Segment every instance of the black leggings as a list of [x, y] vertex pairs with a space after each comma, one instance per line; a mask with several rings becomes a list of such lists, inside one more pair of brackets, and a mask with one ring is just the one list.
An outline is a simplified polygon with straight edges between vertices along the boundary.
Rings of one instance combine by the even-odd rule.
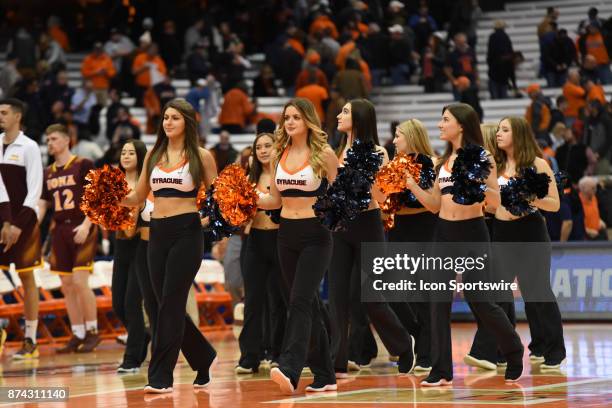
[[282, 351], [279, 361], [281, 371], [290, 378], [292, 384], [296, 387], [304, 365], [309, 366], [315, 378], [315, 382], [319, 380], [329, 384], [335, 384], [335, 379], [329, 346], [329, 339], [322, 315], [323, 306], [318, 295], [319, 287], [323, 276], [328, 267], [332, 250], [332, 241], [331, 234], [316, 218], [292, 219], [281, 218], [278, 236], [278, 249], [281, 271], [287, 284], [289, 304], [287, 320]]
[[146, 357], [146, 351], [147, 343], [142, 305], [142, 295], [138, 284], [136, 254], [139, 239], [134, 238], [130, 239], [116, 239], [115, 244], [115, 250], [113, 264], [112, 287], [112, 304], [114, 312], [126, 328], [128, 336], [123, 358], [123, 365], [131, 367], [139, 367]]
[[270, 343], [272, 358], [277, 359], [281, 352], [286, 316], [286, 303], [283, 297], [287, 291], [280, 272], [277, 244], [277, 238], [278, 230], [251, 229], [246, 245], [242, 271], [244, 283], [245, 303], [244, 325], [239, 338], [241, 357], [239, 363], [241, 367], [258, 369], [263, 339], [263, 326], [267, 311], [270, 316], [270, 323], [266, 322], [266, 335], [271, 337]]
[[[334, 238], [333, 253], [329, 271], [330, 306], [332, 317], [332, 345], [335, 357], [335, 369], [339, 372], [345, 372], [347, 368], [349, 347], [348, 342], [349, 316], [351, 307], [361, 307], [361, 242], [384, 242], [384, 233], [379, 209], [363, 211], [351, 223], [347, 231], [332, 234]], [[363, 304], [372, 323], [388, 351], [395, 356], [399, 356], [408, 350], [411, 345], [410, 334], [387, 302], [368, 302]], [[367, 329], [367, 319], [364, 323], [350, 321], [351, 325], [356, 324]], [[350, 316], [358, 316], [357, 313]]]
[[[486, 327], [496, 340], [503, 354], [510, 360], [517, 362], [522, 354], [523, 349], [520, 338], [503, 310], [495, 303], [481, 298], [475, 299], [475, 293], [471, 291], [464, 291], [464, 296], [476, 319], [478, 327]], [[431, 306], [431, 347], [432, 369], [430, 375], [438, 375], [448, 380], [453, 379], [451, 327], [452, 292], [448, 292], [449, 301], [440, 300], [432, 301]], [[483, 217], [457, 221], [438, 219], [436, 226], [434, 237], [435, 242], [489, 242], [489, 234]], [[448, 281], [455, 278], [453, 270], [435, 277], [448, 285]], [[474, 271], [463, 274], [463, 282], [469, 282], [481, 279]]]
[[149, 319], [150, 331], [151, 339], [154, 340], [155, 336], [157, 320], [158, 306], [157, 300], [153, 288], [148, 265], [148, 251], [149, 241], [141, 239], [138, 244], [136, 255], [136, 271], [145, 309]]
[[150, 385], [156, 387], [170, 387], [173, 383], [173, 371], [181, 349], [192, 370], [208, 370], [217, 353], [192, 321], [186, 314], [186, 305], [189, 291], [201, 263], [203, 252], [203, 237], [198, 213], [188, 213], [170, 217], [151, 220], [148, 258], [151, 282], [158, 305], [158, 315], [148, 376]]
[[[560, 362], [566, 357], [561, 314], [550, 284], [550, 268], [551, 250], [549, 245], [538, 245], [538, 250], [529, 255], [529, 267], [517, 267], [521, 260], [520, 248], [512, 246], [504, 247], [496, 263], [499, 267], [504, 280], [510, 282], [517, 278], [525, 303], [525, 311], [531, 334], [531, 340], [529, 347], [531, 353], [545, 357], [546, 362]], [[493, 242], [550, 242], [550, 240], [544, 220], [540, 213], [537, 212], [516, 220], [510, 221], [493, 220]], [[477, 331], [470, 354], [489, 360], [495, 355], [497, 347], [495, 340], [483, 327]], [[514, 311], [514, 301], [498, 303], [506, 312], [509, 318], [515, 320]], [[537, 259], [532, 258], [537, 255]]]
[[[427, 211], [421, 213], [406, 215], [395, 215], [395, 223], [394, 228], [390, 230], [388, 235], [390, 242], [429, 242], [433, 241], [436, 223], [438, 218], [436, 214]], [[416, 365], [423, 367], [431, 367], [431, 338], [430, 307], [428, 302], [421, 302], [409, 302], [409, 305], [416, 315], [418, 328], [418, 331], [415, 337], [416, 340], [415, 351], [417, 358]], [[391, 305], [397, 313], [396, 306], [401, 304], [395, 303], [391, 303]]]

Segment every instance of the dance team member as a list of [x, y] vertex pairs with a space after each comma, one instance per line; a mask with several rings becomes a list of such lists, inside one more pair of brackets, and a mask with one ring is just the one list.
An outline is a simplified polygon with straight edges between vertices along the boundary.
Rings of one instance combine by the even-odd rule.
[[[118, 231], [116, 235], [112, 285], [113, 291], [113, 309], [126, 328], [128, 336], [122, 363], [117, 369], [117, 373], [133, 373], [138, 371], [146, 356], [150, 336], [146, 331], [142, 303], [143, 296], [141, 292], [141, 286], [138, 279], [137, 249], [140, 242], [137, 225], [127, 230]], [[135, 189], [142, 175], [144, 161], [147, 151], [145, 144], [138, 140], [129, 140], [122, 147], [120, 157], [120, 168], [125, 174], [130, 189]], [[138, 218], [138, 212], [133, 215]]]
[[[530, 167], [535, 169], [537, 173], [545, 173], [551, 179], [546, 196], [531, 202], [532, 209], [528, 214], [521, 216], [514, 215], [503, 205], [498, 206], [495, 216], [492, 240], [496, 242], [537, 242], [537, 251], [530, 255], [529, 268], [512, 268], [513, 260], [520, 259], [520, 255], [510, 247], [503, 247], [501, 263], [506, 266], [502, 277], [507, 281], [513, 281], [516, 277], [525, 302], [525, 311], [531, 333], [530, 352], [530, 360], [534, 362], [543, 362], [539, 368], [543, 370], [558, 369], [566, 357], [561, 314], [551, 287], [550, 276], [551, 248], [549, 244], [550, 240], [544, 219], [539, 210], [554, 212], [559, 210], [560, 202], [554, 174], [546, 160], [542, 158], [542, 154], [528, 123], [524, 118], [508, 117], [500, 121], [497, 137], [498, 152], [496, 158], [499, 177], [498, 182], [500, 186], [508, 184], [509, 179], [518, 175], [520, 171]], [[491, 339], [483, 332], [483, 343], [493, 347]]]
[[[280, 270], [277, 245], [278, 225], [260, 208], [250, 225], [243, 267], [245, 302], [244, 325], [239, 338], [241, 357], [235, 370], [237, 374], [250, 374], [258, 371], [264, 338], [264, 334], [270, 337], [271, 364], [277, 365], [281, 353], [286, 315], [286, 305], [283, 297], [287, 291]], [[256, 186], [258, 193], [262, 195], [269, 192], [273, 181], [272, 174], [275, 154], [274, 150], [275, 136], [270, 133], [260, 133], [255, 138], [252, 149], [254, 157], [250, 166], [249, 181]], [[262, 332], [266, 315], [266, 308], [269, 312], [270, 318], [266, 328], [266, 333]]]
[[[381, 213], [376, 197], [377, 193], [382, 200], [382, 195], [378, 189], [371, 189], [372, 198], [367, 210], [363, 211], [349, 225], [346, 231], [333, 233], [333, 252], [329, 269], [329, 281], [333, 352], [335, 356], [335, 370], [337, 379], [346, 377], [348, 360], [348, 342], [350, 307], [361, 307], [361, 242], [384, 242], [385, 238], [381, 218]], [[364, 302], [364, 306], [368, 316], [390, 354], [399, 357], [398, 369], [401, 374], [408, 374], [414, 367], [414, 339], [387, 302]], [[364, 99], [356, 99], [346, 103], [338, 116], [338, 130], [347, 134], [339, 149], [339, 161], [343, 165], [348, 150], [355, 140], [374, 143], [377, 152], [383, 156], [383, 164], [388, 161], [385, 149], [379, 146], [374, 105]], [[364, 327], [364, 331], [368, 329], [367, 320], [361, 322], [350, 322]], [[353, 312], [352, 317], [360, 315]], [[354, 336], [359, 339], [365, 336]]]
[[[437, 220], [437, 214], [426, 208], [418, 201], [403, 204], [401, 209], [396, 212], [394, 226], [388, 233], [389, 242], [432, 242]], [[397, 152], [425, 155], [430, 159], [434, 159], [434, 153], [430, 143], [426, 128], [418, 119], [410, 119], [397, 126], [393, 142]], [[415, 372], [423, 372], [431, 370], [431, 358], [430, 354], [431, 334], [429, 305], [425, 298], [415, 302], [409, 302], [410, 307], [416, 314], [419, 328], [415, 348], [416, 359]]]
[[335, 179], [338, 163], [335, 153], [327, 143], [327, 135], [321, 128], [319, 119], [311, 102], [301, 98], [294, 98], [284, 106], [277, 132], [276, 150], [278, 163], [275, 167], [269, 193], [259, 198], [258, 207], [264, 209], [276, 209], [282, 207], [278, 236], [278, 249], [281, 271], [288, 286], [288, 315], [279, 366], [271, 369], [271, 379], [278, 384], [283, 392], [291, 394], [296, 390], [303, 367], [308, 365], [314, 376], [314, 382], [306, 387], [306, 391], [328, 391], [337, 389], [329, 346], [329, 337], [322, 318], [322, 306], [318, 293], [320, 282], [329, 265], [332, 251], [331, 233], [320, 223], [312, 208], [318, 195], [326, 191], [327, 183]]
[[[489, 235], [483, 216], [483, 203], [476, 203], [469, 205], [462, 205], [454, 202], [452, 195], [443, 193], [453, 186], [451, 171], [459, 149], [471, 144], [482, 146], [483, 142], [478, 116], [471, 106], [461, 103], [455, 103], [444, 107], [441, 120], [438, 125], [441, 139], [447, 141], [447, 149], [436, 165], [438, 175], [431, 193], [422, 190], [410, 175], [408, 175], [408, 186], [420, 201], [433, 210], [439, 209], [439, 216], [434, 235], [434, 242], [489, 242]], [[507, 361], [505, 379], [509, 382], [518, 380], [521, 376], [523, 347], [519, 337], [504, 311], [496, 304], [471, 291], [464, 291], [464, 295], [479, 325], [484, 326], [494, 335]], [[421, 384], [427, 386], [452, 385], [453, 372], [452, 359], [451, 321], [452, 291], [443, 294], [445, 299], [432, 300], [431, 307], [431, 347], [432, 369], [429, 375]], [[492, 206], [499, 205], [500, 199], [493, 157], [488, 157], [493, 167], [486, 181], [485, 200]], [[432, 278], [443, 283], [455, 278], [455, 271], [448, 271], [448, 273], [439, 273]], [[463, 274], [464, 283], [482, 278], [473, 270]]]
[[70, 147], [70, 138], [67, 128], [60, 124], [49, 125], [45, 131], [49, 156], [53, 156], [54, 162], [44, 172], [42, 194], [39, 203], [39, 220], [43, 219], [49, 207], [53, 206], [52, 221], [54, 225], [51, 231], [51, 251], [49, 259], [51, 272], [59, 274], [62, 283], [61, 288], [64, 295], [69, 319], [73, 335], [65, 346], [57, 349], [57, 353], [92, 352], [101, 341], [97, 325], [97, 309], [95, 296], [89, 285], [89, 277], [93, 269], [93, 263], [97, 247], [97, 226], [93, 225], [80, 209], [81, 199], [87, 182], [85, 178], [94, 165], [91, 161], [71, 154]]
[[140, 178], [136, 187], [120, 204], [128, 206], [141, 206], [151, 190], [155, 198], [155, 206], [150, 223], [150, 236], [148, 254], [150, 277], [158, 305], [158, 316], [155, 324], [152, 354], [148, 375], [149, 384], [145, 388], [145, 392], [156, 393], [172, 393], [173, 371], [181, 349], [191, 367], [198, 372], [194, 382], [194, 388], [206, 387], [210, 382], [210, 369], [216, 357], [216, 352], [186, 313], [187, 298], [194, 278], [201, 264], [203, 252], [203, 237], [196, 199], [198, 190], [202, 184], [208, 188], [216, 176], [216, 165], [210, 153], [198, 145], [196, 114], [192, 106], [184, 99], [176, 98], [167, 103], [162, 112], [162, 121], [158, 130], [156, 142], [152, 150], [148, 152], [144, 162], [145, 176]]
[[0, 136], [0, 173], [4, 181], [10, 204], [10, 232], [4, 243], [4, 247], [0, 249], [0, 269], [7, 271], [13, 262], [23, 287], [24, 293], [25, 336], [21, 347], [11, 358], [22, 360], [37, 358], [39, 354], [36, 341], [38, 324], [39, 294], [34, 277], [33, 270], [42, 267], [40, 231], [37, 216], [37, 208], [42, 189], [43, 179], [43, 170], [40, 149], [37, 143], [21, 131], [21, 124], [26, 112], [25, 104], [18, 99], [8, 98], [0, 101], [0, 126], [4, 131]]

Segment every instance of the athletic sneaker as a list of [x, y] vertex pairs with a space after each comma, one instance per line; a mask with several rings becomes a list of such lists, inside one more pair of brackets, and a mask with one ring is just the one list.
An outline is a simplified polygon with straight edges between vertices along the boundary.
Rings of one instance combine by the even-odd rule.
[[76, 336], [73, 335], [70, 339], [63, 347], [56, 349], [56, 353], [60, 354], [64, 354], [76, 352], [81, 345], [84, 341], [84, 339], [81, 339]]
[[0, 328], [0, 358], [2, 355], [3, 350], [7, 337], [7, 333], [5, 329], [4, 328]]
[[279, 362], [275, 360], [272, 360], [270, 363], [270, 368], [274, 368], [279, 367]]
[[86, 353], [93, 352], [100, 343], [101, 342], [101, 338], [95, 330], [90, 330], [86, 332], [86, 336], [83, 342], [77, 350], [78, 353]]
[[545, 361], [545, 358], [541, 355], [531, 353], [529, 357], [529, 358], [532, 363], [543, 362]]
[[482, 359], [478, 359], [469, 354], [464, 357], [464, 363], [465, 363], [470, 366], [480, 368], [487, 370], [496, 370], [497, 366], [493, 363], [487, 360]]
[[347, 367], [348, 371], [352, 371], [359, 372], [361, 369], [360, 365], [353, 361], [349, 360], [347, 364]]
[[217, 362], [217, 356], [215, 356], [208, 368], [204, 370], [199, 370], [195, 379], [193, 383], [194, 388], [205, 388], [209, 385], [212, 380], [212, 376], [211, 371], [215, 366]]
[[507, 362], [505, 361], [498, 361], [496, 364], [496, 366], [500, 368], [504, 368], [507, 367]]
[[125, 346], [126, 344], [127, 346], [127, 334], [123, 334], [116, 337], [115, 339], [117, 343]]
[[414, 338], [411, 334], [410, 336], [410, 345], [409, 349], [399, 356], [398, 369], [401, 374], [408, 374], [413, 370], [416, 363], [416, 360], [414, 352], [415, 343]]
[[251, 374], [256, 373], [258, 372], [258, 368], [249, 368], [238, 365], [235, 368], [235, 373], [238, 374]]
[[155, 394], [164, 394], [173, 392], [173, 388], [171, 386], [169, 387], [158, 387], [150, 385], [146, 385], [144, 388], [144, 392], [146, 393]]
[[282, 372], [280, 368], [273, 368], [270, 372], [270, 376], [272, 381], [279, 385], [282, 392], [290, 395], [294, 393], [297, 386], [293, 384], [289, 377]]
[[23, 360], [34, 359], [39, 357], [39, 351], [37, 345], [33, 343], [32, 339], [28, 338], [25, 338], [21, 349], [16, 352], [12, 357], [13, 359], [18, 360]]
[[452, 385], [452, 379], [446, 379], [441, 376], [437, 374], [430, 374], [426, 379], [421, 382], [421, 386], [426, 387], [432, 387], [443, 386]]
[[391, 356], [391, 354], [388, 358], [390, 362], [396, 362], [396, 364], [399, 360], [399, 357], [397, 356]]
[[123, 363], [117, 368], [116, 372], [119, 374], [134, 374], [139, 372], [141, 367], [137, 366], [133, 366]]
[[337, 384], [335, 383], [331, 383], [321, 380], [315, 380], [312, 384], [308, 385], [305, 389], [306, 392], [315, 392], [336, 391], [337, 389]]
[[425, 366], [417, 365], [414, 367], [414, 371], [417, 372], [427, 372], [431, 371], [432, 367], [430, 366]]
[[522, 348], [520, 351], [507, 356], [507, 366], [505, 374], [505, 382], [515, 382], [519, 380], [522, 374], [523, 370], [523, 364], [522, 360], [523, 354]]
[[563, 360], [559, 361], [552, 361], [544, 362], [544, 363], [540, 365], [540, 369], [543, 370], [556, 370], [560, 369], [561, 364], [563, 364], [565, 360], [564, 358]]

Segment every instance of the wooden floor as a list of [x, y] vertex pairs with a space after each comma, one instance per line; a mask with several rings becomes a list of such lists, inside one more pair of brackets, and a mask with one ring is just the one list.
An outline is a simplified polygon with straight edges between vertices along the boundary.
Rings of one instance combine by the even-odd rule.
[[[110, 341], [103, 343], [94, 354], [57, 356], [50, 346], [43, 346], [39, 360], [16, 363], [9, 358], [15, 349], [5, 350], [1, 366], [0, 387], [35, 386], [69, 386], [70, 399], [65, 403], [40, 403], [41, 408], [66, 406], [83, 408], [100, 407], [208, 407], [217, 408], [260, 407], [371, 407], [375, 406], [428, 407], [491, 407], [500, 406], [567, 407], [612, 407], [612, 324], [565, 324], [565, 336], [568, 358], [560, 372], [543, 374], [525, 358], [525, 373], [517, 385], [505, 385], [502, 372], [479, 372], [462, 364], [462, 359], [471, 344], [475, 326], [466, 323], [453, 326], [455, 373], [454, 386], [441, 389], [423, 389], [418, 385], [420, 377], [411, 376], [398, 377], [396, 367], [390, 362], [383, 346], [379, 345], [379, 355], [370, 368], [341, 381], [337, 392], [312, 395], [306, 395], [303, 390], [311, 381], [309, 373], [304, 371], [298, 392], [292, 396], [282, 395], [276, 385], [269, 380], [267, 368], [256, 375], [236, 376], [233, 371], [238, 357], [237, 332], [216, 333], [210, 336], [219, 354], [220, 362], [213, 373], [214, 379], [209, 389], [195, 393], [191, 385], [195, 375], [181, 358], [175, 372], [175, 388], [172, 394], [160, 396], [146, 395], [141, 391], [146, 381], [145, 370], [135, 375], [116, 375], [115, 370], [123, 351], [122, 346]], [[529, 338], [527, 326], [521, 325], [519, 330], [524, 342]], [[27, 407], [39, 406], [31, 403]]]

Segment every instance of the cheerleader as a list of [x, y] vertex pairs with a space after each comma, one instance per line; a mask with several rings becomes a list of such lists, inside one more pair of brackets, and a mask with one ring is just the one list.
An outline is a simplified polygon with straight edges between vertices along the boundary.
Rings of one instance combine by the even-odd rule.
[[[136, 257], [139, 240], [137, 227], [129, 230], [118, 231], [116, 235], [112, 282], [112, 297], [113, 309], [126, 328], [128, 336], [122, 363], [117, 369], [117, 373], [121, 374], [138, 372], [141, 364], [145, 360], [150, 337], [145, 328], [144, 317], [142, 307], [142, 295], [139, 284], [137, 268], [138, 263]], [[121, 149], [119, 168], [126, 174], [126, 181], [131, 189], [135, 188], [142, 172], [145, 156], [147, 152], [145, 144], [138, 140], [128, 140]]]
[[[238, 374], [247, 374], [258, 372], [263, 334], [262, 330], [266, 313], [270, 315], [269, 324], [266, 324], [266, 335], [270, 336], [271, 367], [277, 367], [280, 354], [286, 315], [286, 307], [283, 297], [286, 290], [283, 286], [278, 257], [277, 242], [278, 225], [263, 210], [259, 210], [250, 225], [243, 264], [243, 273], [245, 300], [244, 324], [239, 340], [241, 355], [238, 365], [234, 371]], [[257, 191], [263, 195], [269, 192], [272, 181], [272, 168], [275, 137], [270, 132], [257, 135], [253, 144], [254, 159], [250, 168], [249, 181], [256, 186]]]
[[322, 305], [318, 295], [319, 286], [330, 261], [332, 249], [331, 233], [316, 218], [312, 207], [317, 196], [325, 192], [328, 182], [332, 182], [336, 176], [338, 161], [333, 151], [326, 141], [328, 136], [321, 128], [319, 119], [311, 102], [302, 98], [295, 98], [288, 102], [283, 109], [278, 129], [276, 146], [277, 156], [269, 194], [262, 195], [257, 203], [259, 208], [271, 210], [282, 207], [277, 243], [281, 271], [288, 287], [288, 315], [279, 366], [271, 369], [271, 379], [278, 384], [283, 392], [291, 394], [297, 388], [300, 375], [306, 364], [314, 375], [314, 382], [306, 387], [306, 392], [337, 390], [329, 346], [329, 337], [322, 318]]
[[[437, 214], [424, 207], [421, 202], [403, 200], [401, 209], [396, 212], [394, 218], [394, 227], [389, 230], [388, 237], [390, 242], [432, 242], [437, 218]], [[411, 119], [398, 125], [393, 141], [396, 151], [408, 154], [418, 154], [426, 156], [431, 159], [434, 155], [426, 128], [418, 119]], [[429, 305], [423, 298], [418, 302], [411, 302], [410, 306], [417, 316], [418, 332], [415, 346], [416, 360], [415, 372], [425, 372], [431, 370], [431, 364], [430, 347], [431, 339]]]
[[[453, 187], [454, 182], [451, 177], [451, 171], [459, 148], [465, 147], [468, 143], [482, 146], [483, 142], [478, 116], [471, 106], [461, 103], [455, 103], [444, 107], [441, 120], [438, 125], [441, 139], [447, 141], [447, 149], [436, 165], [437, 177], [431, 193], [421, 189], [412, 177], [408, 176], [408, 186], [420, 202], [433, 211], [439, 210], [439, 216], [434, 235], [434, 242], [489, 242], [489, 235], [483, 216], [483, 203], [463, 205], [454, 202], [452, 195], [445, 193]], [[477, 320], [478, 324], [487, 327], [495, 338], [507, 360], [506, 382], [518, 381], [522, 373], [522, 362], [523, 348], [519, 337], [504, 311], [496, 304], [485, 299], [476, 299], [475, 292], [465, 290], [464, 295]], [[452, 291], [439, 294], [445, 298], [432, 301], [430, 310], [431, 324], [431, 349], [432, 369], [428, 377], [420, 383], [424, 386], [451, 385], [453, 376], [451, 326]], [[492, 206], [498, 205], [500, 200], [496, 177], [496, 172], [494, 167], [486, 181], [485, 200]], [[455, 273], [451, 271], [447, 273], [441, 272], [433, 278], [443, 282], [448, 282], [455, 278]], [[463, 274], [464, 282], [481, 278], [474, 270]], [[491, 166], [495, 165], [494, 160], [489, 156]]]
[[[535, 168], [536, 172], [546, 174], [551, 179], [546, 196], [529, 203], [531, 208], [526, 215], [514, 215], [503, 205], [498, 206], [493, 223], [492, 240], [496, 242], [536, 242], [545, 244], [536, 244], [538, 249], [531, 254], [528, 268], [516, 267], [517, 260], [521, 259], [521, 254], [514, 251], [510, 245], [500, 248], [500, 275], [507, 281], [512, 281], [517, 278], [525, 303], [525, 311], [531, 333], [530, 358], [531, 362], [542, 362], [540, 369], [558, 369], [566, 356], [561, 315], [550, 284], [550, 261], [551, 257], [550, 240], [544, 219], [538, 210], [554, 212], [559, 210], [560, 202], [554, 175], [549, 165], [544, 159], [528, 123], [524, 118], [508, 117], [500, 121], [497, 133], [497, 150], [496, 157], [499, 186], [507, 185], [510, 178], [527, 168]], [[497, 346], [485, 329], [479, 329], [475, 337], [471, 353], [477, 352], [490, 358], [494, 357]], [[511, 320], [515, 320], [513, 298], [509, 301], [500, 303]]]
[[[375, 187], [371, 193], [373, 197], [367, 210], [362, 212], [351, 222], [346, 231], [333, 233], [333, 253], [329, 269], [330, 306], [332, 318], [332, 342], [335, 359], [336, 378], [346, 377], [348, 360], [348, 332], [350, 308], [361, 304], [361, 242], [384, 242], [385, 238], [381, 218], [381, 212], [376, 199], [383, 200], [382, 193]], [[370, 319], [376, 329], [383, 343], [392, 356], [399, 356], [398, 369], [401, 374], [408, 374], [414, 367], [414, 339], [387, 302], [368, 302], [363, 304]], [[377, 151], [384, 157], [383, 163], [388, 161], [386, 150], [379, 146], [374, 105], [364, 99], [357, 99], [346, 103], [338, 116], [338, 130], [347, 134], [339, 148], [339, 160], [342, 165], [346, 157], [347, 150], [351, 148], [354, 140], [374, 143]], [[352, 325], [357, 324], [368, 330], [367, 322], [352, 322]]]
[[210, 186], [216, 175], [216, 166], [210, 152], [198, 147], [196, 114], [192, 106], [184, 99], [176, 98], [167, 103], [162, 112], [162, 121], [158, 130], [157, 139], [152, 151], [148, 152], [143, 165], [146, 177], [141, 177], [136, 187], [120, 204], [127, 206], [141, 206], [151, 190], [155, 198], [155, 208], [151, 216], [148, 255], [149, 273], [158, 308], [157, 318], [154, 324], [154, 336], [151, 360], [148, 375], [149, 384], [145, 385], [145, 393], [172, 393], [174, 367], [181, 349], [192, 369], [197, 370], [197, 375], [194, 381], [194, 388], [206, 387], [210, 382], [210, 369], [216, 357], [215, 351], [186, 313], [187, 298], [194, 278], [201, 264], [203, 252], [203, 237], [196, 199], [200, 185]]

